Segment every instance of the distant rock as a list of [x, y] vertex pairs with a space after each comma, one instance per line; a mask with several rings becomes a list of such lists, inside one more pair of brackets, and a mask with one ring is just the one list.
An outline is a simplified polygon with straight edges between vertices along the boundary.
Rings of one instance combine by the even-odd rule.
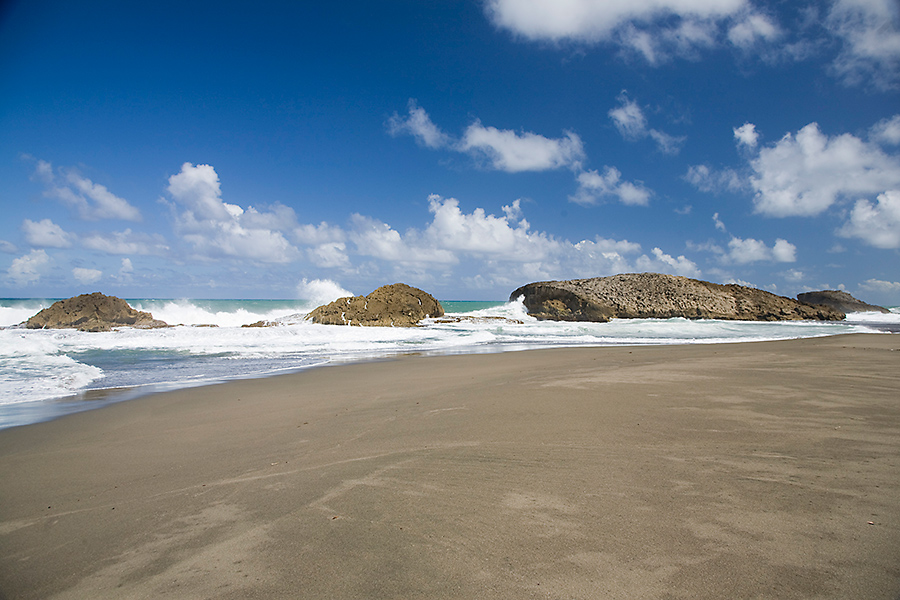
[[883, 307], [866, 303], [843, 291], [835, 290], [825, 290], [821, 291], [815, 291], [798, 294], [797, 298], [803, 303], [826, 306], [845, 313], [856, 312], [871, 312], [890, 313], [889, 310]]
[[416, 326], [422, 319], [429, 317], [440, 317], [444, 315], [443, 308], [433, 296], [419, 289], [400, 283], [379, 287], [367, 296], [345, 297], [315, 309], [309, 314], [308, 319], [320, 324], [368, 326], [383, 326], [406, 327]]
[[99, 292], [86, 294], [59, 301], [28, 319], [25, 326], [30, 329], [73, 329], [92, 332], [108, 331], [115, 327], [130, 327], [148, 329], [168, 326], [165, 322], [154, 319], [150, 313], [138, 311], [129, 306], [125, 300], [112, 296], [107, 296]]
[[511, 302], [523, 295], [525, 306], [531, 316], [545, 320], [605, 322], [613, 318], [674, 318], [767, 321], [796, 320], [819, 320], [836, 321], [845, 318], [845, 313], [823, 306], [814, 306], [757, 289], [734, 284], [722, 285], [679, 276], [651, 273], [639, 273], [587, 279], [531, 283], [516, 290], [510, 295]]
[[245, 324], [240, 327], [244, 328], [256, 328], [273, 327], [279, 325], [275, 321], [262, 320], [249, 324]]

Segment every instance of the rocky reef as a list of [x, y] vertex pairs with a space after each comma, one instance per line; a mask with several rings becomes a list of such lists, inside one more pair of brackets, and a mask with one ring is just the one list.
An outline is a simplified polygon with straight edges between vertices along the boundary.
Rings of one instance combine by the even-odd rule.
[[94, 292], [59, 301], [28, 319], [24, 326], [30, 329], [74, 329], [91, 332], [109, 331], [117, 327], [151, 328], [168, 327], [167, 323], [154, 319], [150, 313], [139, 311], [133, 308], [123, 299], [113, 296], [107, 296], [99, 292]]
[[397, 283], [390, 285], [382, 286], [366, 296], [345, 297], [314, 309], [307, 318], [316, 323], [338, 325], [411, 327], [416, 325], [423, 319], [429, 317], [440, 317], [444, 315], [443, 308], [435, 298], [426, 292], [402, 283]]
[[805, 303], [826, 306], [845, 313], [856, 312], [870, 312], [891, 313], [888, 309], [880, 306], [869, 304], [858, 299], [846, 292], [837, 290], [822, 290], [809, 292], [798, 294], [797, 299]]
[[677, 276], [653, 273], [637, 273], [585, 279], [530, 283], [515, 290], [509, 297], [512, 302], [524, 296], [524, 304], [530, 315], [545, 320], [606, 322], [613, 318], [674, 318], [767, 321], [798, 320], [816, 320], [837, 321], [846, 317], [843, 312], [821, 305], [812, 305], [757, 289], [734, 284], [723, 285]]

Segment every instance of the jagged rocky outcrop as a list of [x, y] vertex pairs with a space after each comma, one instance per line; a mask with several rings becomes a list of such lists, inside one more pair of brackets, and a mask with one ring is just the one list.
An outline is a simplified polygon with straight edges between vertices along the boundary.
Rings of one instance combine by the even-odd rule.
[[152, 314], [134, 309], [123, 299], [113, 296], [107, 296], [99, 292], [86, 294], [59, 301], [28, 319], [25, 325], [30, 329], [74, 329], [91, 332], [108, 331], [117, 327], [152, 328], [167, 327], [167, 323], [153, 318]]
[[440, 317], [444, 315], [443, 308], [435, 298], [426, 292], [402, 283], [382, 286], [366, 296], [347, 297], [336, 300], [327, 305], [316, 308], [309, 314], [308, 319], [320, 324], [409, 327], [415, 326], [423, 319], [429, 317]]
[[824, 306], [812, 305], [757, 289], [733, 284], [723, 285], [677, 276], [653, 273], [641, 273], [575, 280], [539, 282], [526, 285], [514, 291], [510, 297], [511, 302], [522, 296], [529, 314], [539, 319], [567, 321], [586, 321], [605, 322], [613, 318], [673, 318], [769, 321], [792, 320], [843, 320], [845, 313]]
[[880, 306], [869, 304], [858, 299], [846, 292], [837, 290], [823, 290], [802, 293], [797, 296], [798, 300], [805, 303], [826, 306], [845, 313], [856, 312], [870, 312], [891, 313], [888, 309]]

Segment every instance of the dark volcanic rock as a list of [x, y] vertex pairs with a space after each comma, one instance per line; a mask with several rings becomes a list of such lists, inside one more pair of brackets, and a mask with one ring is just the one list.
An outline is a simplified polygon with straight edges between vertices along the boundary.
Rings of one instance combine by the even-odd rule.
[[515, 290], [510, 296], [511, 302], [522, 296], [528, 313], [536, 318], [549, 320], [605, 322], [612, 318], [674, 318], [772, 321], [787, 320], [843, 320], [845, 313], [823, 306], [814, 306], [764, 291], [734, 284], [725, 285], [706, 282], [679, 276], [651, 273], [617, 275], [609, 277], [532, 283]]
[[114, 296], [107, 296], [99, 292], [94, 292], [59, 301], [27, 320], [26, 327], [30, 329], [77, 329], [81, 331], [108, 331], [115, 327], [155, 328], [168, 326], [165, 322], [154, 319], [150, 313], [138, 311], [129, 306], [126, 301]]
[[856, 312], [871, 312], [890, 313], [889, 310], [883, 307], [866, 303], [843, 291], [833, 290], [824, 290], [822, 291], [815, 291], [798, 294], [797, 298], [802, 302], [809, 304], [821, 305], [826, 306], [845, 313]]
[[439, 317], [444, 315], [443, 309], [438, 301], [431, 295], [419, 289], [400, 283], [379, 287], [367, 296], [361, 296], [341, 298], [327, 305], [316, 308], [308, 316], [314, 323], [344, 325], [410, 327], [417, 325], [420, 320], [427, 317]]

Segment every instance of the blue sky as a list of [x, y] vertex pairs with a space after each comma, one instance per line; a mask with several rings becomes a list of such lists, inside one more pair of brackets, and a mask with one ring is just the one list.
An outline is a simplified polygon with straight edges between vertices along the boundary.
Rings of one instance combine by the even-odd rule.
[[398, 280], [417, 286], [443, 299], [505, 299], [514, 288], [532, 281], [654, 271], [755, 286], [788, 296], [812, 289], [840, 288], [871, 302], [900, 305], [900, 4], [895, 0], [831, 0], [807, 3], [748, 0], [472, 0], [305, 3], [156, 2], [152, 3], [29, 1], [0, 3], [0, 288], [4, 297], [63, 297], [97, 290], [123, 297], [295, 298], [331, 285], [359, 294]]

